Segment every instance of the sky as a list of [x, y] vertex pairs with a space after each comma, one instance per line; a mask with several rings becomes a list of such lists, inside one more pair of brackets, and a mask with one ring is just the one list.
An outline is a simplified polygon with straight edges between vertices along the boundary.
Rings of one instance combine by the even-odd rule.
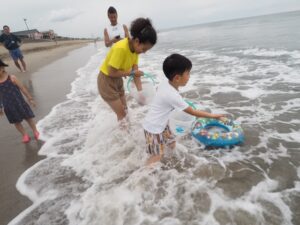
[[107, 16], [107, 10], [109, 6], [114, 6], [118, 12], [118, 22], [130, 26], [131, 21], [138, 17], [147, 17], [151, 19], [155, 28], [159, 30], [176, 27], [180, 27], [217, 21], [283, 12], [300, 10], [300, 0], [8, 0], [0, 0], [1, 5], [0, 12], [0, 16], [1, 26], [6, 25], [10, 26], [12, 32], [17, 31], [26, 30], [25, 19], [29, 28], [44, 31], [51, 29], [60, 36], [93, 38], [98, 37], [103, 37], [103, 30], [109, 23]]

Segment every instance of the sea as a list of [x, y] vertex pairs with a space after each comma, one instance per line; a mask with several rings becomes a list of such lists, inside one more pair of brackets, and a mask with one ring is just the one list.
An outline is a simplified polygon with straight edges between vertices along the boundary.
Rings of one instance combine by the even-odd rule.
[[300, 34], [300, 11], [284, 13], [163, 30], [158, 33], [158, 42], [150, 51], [140, 56], [139, 69], [155, 76], [156, 85], [165, 79], [162, 70], [162, 62], [169, 54], [178, 53], [189, 58], [193, 64], [189, 83], [179, 90], [185, 99], [197, 103], [200, 109], [216, 113], [225, 113], [240, 123], [245, 133], [245, 142], [241, 145], [231, 148], [213, 149], [204, 147], [189, 136], [177, 137], [177, 146], [173, 152], [168, 152], [162, 162], [149, 166], [145, 166], [146, 158], [144, 135], [141, 123], [150, 106], [138, 104], [135, 99], [127, 95], [130, 125], [129, 131], [121, 130], [113, 112], [99, 96], [96, 81], [99, 67], [107, 51], [102, 45], [85, 65], [77, 70], [75, 79], [71, 84], [71, 91], [64, 101], [55, 106], [48, 115], [38, 122], [41, 137], [45, 142], [38, 153], [47, 157], [23, 173], [17, 183], [17, 189], [34, 203], [11, 221], [8, 225], [193, 225], [300, 225]]

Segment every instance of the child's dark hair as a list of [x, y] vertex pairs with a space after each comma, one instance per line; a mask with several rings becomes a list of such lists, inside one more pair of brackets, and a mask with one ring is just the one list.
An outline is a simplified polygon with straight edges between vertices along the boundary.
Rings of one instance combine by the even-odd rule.
[[108, 9], [107, 13], [110, 14], [117, 14], [117, 10], [112, 6], [111, 5]]
[[190, 71], [192, 67], [192, 63], [189, 59], [182, 55], [178, 54], [172, 54], [165, 59], [163, 63], [163, 69], [164, 73], [168, 79], [168, 80], [172, 81], [176, 74], [181, 75], [186, 71]]
[[146, 18], [136, 18], [131, 24], [130, 33], [133, 39], [136, 38], [138, 38], [139, 42], [142, 43], [149, 43], [153, 45], [155, 45], [157, 40], [157, 36], [156, 31], [153, 27], [151, 22], [150, 19]]
[[8, 28], [10, 27], [8, 25], [4, 25], [3, 28], [3, 29]]

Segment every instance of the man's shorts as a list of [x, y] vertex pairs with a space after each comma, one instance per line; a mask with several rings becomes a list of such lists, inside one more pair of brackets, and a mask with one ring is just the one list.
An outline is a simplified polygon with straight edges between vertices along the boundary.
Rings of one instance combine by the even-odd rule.
[[119, 99], [125, 95], [125, 93], [123, 85], [123, 79], [120, 77], [116, 77], [118, 78], [107, 76], [100, 72], [98, 76], [98, 82], [97, 80], [98, 85], [98, 89], [99, 93], [104, 100], [108, 102], [114, 101]]
[[18, 47], [17, 49], [11, 50], [9, 50], [9, 52], [13, 60], [15, 61], [19, 59], [23, 59], [23, 56], [21, 51]]
[[165, 129], [162, 133], [158, 134], [154, 134], [149, 132], [145, 130], [144, 131], [146, 142], [147, 147], [146, 148], [146, 152], [151, 155], [160, 155], [164, 154], [164, 151], [166, 147], [171, 147], [172, 143], [173, 145], [175, 141], [175, 137], [171, 131], [169, 127], [169, 125], [167, 125]]

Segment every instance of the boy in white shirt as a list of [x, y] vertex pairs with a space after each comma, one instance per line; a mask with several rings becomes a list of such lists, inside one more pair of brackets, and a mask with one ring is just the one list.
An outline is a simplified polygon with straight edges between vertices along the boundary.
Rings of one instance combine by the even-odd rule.
[[187, 104], [179, 93], [178, 88], [186, 85], [189, 79], [192, 66], [191, 60], [179, 54], [172, 54], [165, 59], [163, 63], [163, 70], [165, 75], [168, 79], [168, 81], [162, 82], [157, 89], [156, 95], [151, 103], [150, 108], [143, 122], [143, 126], [147, 145], [147, 153], [151, 155], [147, 162], [149, 164], [160, 161], [164, 153], [165, 148], [169, 148], [174, 149], [176, 145], [175, 137], [172, 133], [169, 127], [169, 116], [173, 110], [182, 110], [187, 113], [197, 117], [206, 117], [219, 119], [225, 115], [219, 114], [214, 114], [194, 109]]

